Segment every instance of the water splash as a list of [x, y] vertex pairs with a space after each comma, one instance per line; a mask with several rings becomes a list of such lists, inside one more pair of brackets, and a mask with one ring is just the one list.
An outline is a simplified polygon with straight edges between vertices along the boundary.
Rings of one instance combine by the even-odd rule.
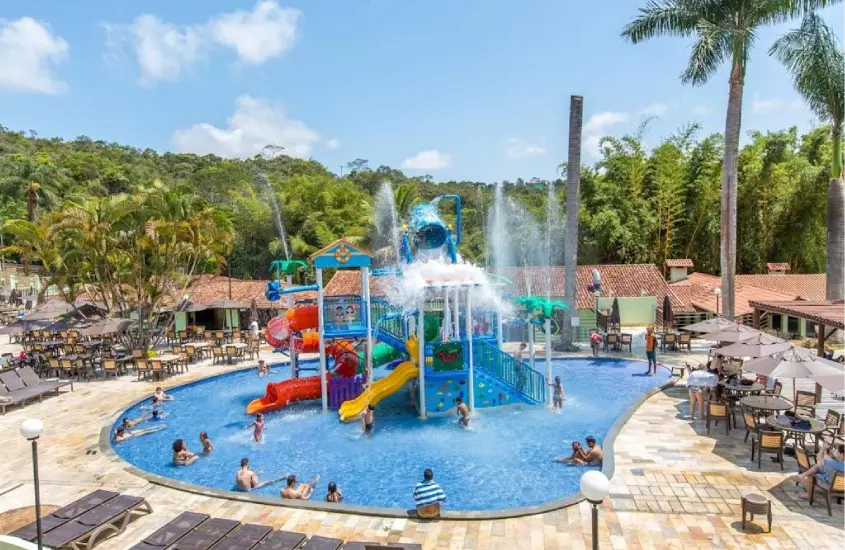
[[384, 263], [397, 263], [401, 241], [401, 237], [398, 214], [395, 205], [395, 196], [391, 182], [384, 181], [376, 197], [374, 222], [376, 230], [373, 245], [376, 250], [381, 250], [388, 246], [387, 252], [382, 254]]
[[508, 267], [513, 265], [509, 247], [507, 241], [507, 234], [508, 220], [505, 210], [506, 209], [502, 182], [496, 182], [494, 190], [494, 194], [493, 213], [490, 219], [490, 226], [489, 230], [490, 240], [491, 264], [496, 268]]
[[254, 180], [262, 186], [273, 210], [276, 226], [282, 245], [285, 257], [285, 260], [290, 260], [290, 255], [281, 210], [276, 193], [265, 174], [257, 172], [254, 172], [253, 176]]

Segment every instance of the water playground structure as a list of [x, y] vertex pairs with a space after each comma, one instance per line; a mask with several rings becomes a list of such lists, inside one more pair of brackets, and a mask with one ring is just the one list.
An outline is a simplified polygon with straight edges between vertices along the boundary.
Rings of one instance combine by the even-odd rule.
[[[265, 293], [269, 301], [287, 301], [285, 314], [270, 320], [265, 334], [268, 344], [290, 357], [291, 379], [267, 384], [265, 395], [249, 402], [248, 414], [278, 410], [298, 401], [321, 399], [322, 410], [336, 409], [341, 421], [355, 420], [369, 405], [375, 405], [406, 387], [420, 418], [454, 412], [456, 397], [462, 398], [471, 409], [518, 404], [551, 404], [547, 383], [551, 376], [551, 335], [555, 326], [551, 313], [565, 305], [536, 297], [517, 299], [516, 304], [524, 309], [523, 317], [514, 317], [502, 295], [504, 278], [487, 274], [477, 267], [460, 261], [458, 248], [461, 243], [461, 199], [455, 195], [445, 195], [413, 208], [408, 224], [400, 228], [394, 251], [395, 266], [374, 268], [372, 254], [341, 238], [310, 256], [316, 275], [315, 285], [293, 285], [293, 275], [308, 264], [297, 260], [278, 260], [270, 266], [276, 277], [267, 283]], [[502, 325], [515, 319], [543, 327], [546, 335], [546, 376], [534, 369], [534, 330], [529, 330], [529, 362], [520, 361], [502, 350]], [[362, 294], [327, 296], [324, 291], [323, 271], [358, 269]], [[308, 376], [298, 355], [319, 352], [318, 373]], [[440, 209], [454, 200], [455, 230], [443, 220]], [[387, 289], [386, 297], [370, 297], [370, 277], [382, 278], [379, 287]], [[316, 292], [316, 300], [295, 302], [292, 295], [309, 291]], [[375, 369], [388, 373], [375, 380]]]

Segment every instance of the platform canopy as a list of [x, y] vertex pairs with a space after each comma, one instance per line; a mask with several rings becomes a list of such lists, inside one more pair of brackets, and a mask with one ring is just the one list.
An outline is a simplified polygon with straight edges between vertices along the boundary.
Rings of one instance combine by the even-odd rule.
[[835, 329], [845, 330], [845, 303], [841, 300], [833, 300], [811, 301], [796, 300], [794, 301], [770, 301], [764, 302], [750, 301], [749, 305], [754, 309], [753, 319], [755, 328], [759, 328], [761, 315], [765, 312], [786, 315], [810, 321], [818, 325], [818, 355], [824, 356], [824, 344], [827, 338], [832, 334]]
[[354, 245], [344, 239], [340, 239], [332, 243], [312, 254], [310, 258], [315, 267], [319, 269], [337, 269], [371, 267], [373, 258], [372, 253], [365, 249]]

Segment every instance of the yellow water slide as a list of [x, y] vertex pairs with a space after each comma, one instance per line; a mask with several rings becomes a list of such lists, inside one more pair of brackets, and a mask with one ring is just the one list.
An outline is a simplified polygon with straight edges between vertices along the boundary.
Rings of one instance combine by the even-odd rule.
[[357, 398], [343, 402], [338, 412], [341, 421], [346, 422], [353, 420], [361, 414], [369, 404], [376, 405], [384, 398], [400, 390], [406, 383], [419, 375], [416, 359], [417, 353], [416, 338], [412, 337], [406, 343], [406, 349], [413, 358], [398, 365], [388, 376], [374, 382]]

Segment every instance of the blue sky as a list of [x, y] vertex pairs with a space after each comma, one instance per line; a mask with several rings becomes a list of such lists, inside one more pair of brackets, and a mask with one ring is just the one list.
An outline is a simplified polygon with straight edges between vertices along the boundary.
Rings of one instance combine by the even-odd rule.
[[[635, 46], [620, 40], [619, 32], [645, 0], [610, 0], [603, 2], [562, 2], [558, 0], [371, 0], [247, 1], [199, 0], [124, 2], [96, 0], [7, 1], [0, 7], [0, 125], [69, 139], [79, 135], [155, 149], [249, 157], [270, 141], [294, 154], [319, 160], [335, 171], [356, 157], [405, 169], [410, 174], [433, 174], [437, 180], [456, 179], [492, 180], [554, 176], [556, 165], [565, 160], [569, 94], [585, 96], [585, 162], [594, 162], [598, 136], [632, 131], [647, 113], [658, 115], [646, 138], [652, 144], [693, 119], [702, 122], [705, 134], [723, 130], [728, 75], [724, 69], [705, 87], [682, 86], [678, 78], [689, 53], [684, 40], [660, 39]], [[784, 69], [766, 54], [770, 44], [794, 23], [761, 31], [746, 80], [743, 129], [811, 128], [815, 121], [794, 91]], [[823, 11], [839, 37], [843, 35], [843, 5]]]

